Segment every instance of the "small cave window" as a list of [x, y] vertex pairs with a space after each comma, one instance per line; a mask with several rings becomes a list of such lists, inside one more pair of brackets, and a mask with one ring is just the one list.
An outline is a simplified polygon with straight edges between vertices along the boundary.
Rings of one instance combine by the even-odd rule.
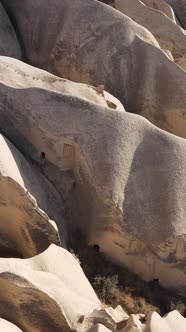
[[45, 152], [41, 152], [41, 160], [45, 160], [46, 157]]
[[100, 249], [99, 245], [95, 244], [94, 243], [93, 248], [97, 253], [98, 251], [99, 253]]
[[158, 278], [154, 278], [156, 279], [153, 279], [153, 282], [157, 284], [159, 283], [159, 279]]

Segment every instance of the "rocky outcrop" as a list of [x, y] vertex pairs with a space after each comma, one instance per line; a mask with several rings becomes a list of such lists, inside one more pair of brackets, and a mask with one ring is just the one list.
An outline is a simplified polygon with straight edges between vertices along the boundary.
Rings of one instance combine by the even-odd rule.
[[[38, 200], [45, 210], [55, 209], [58, 203], [57, 196], [53, 188], [32, 163], [27, 161], [15, 147], [4, 137], [0, 135], [0, 150], [1, 154], [0, 169], [0, 257], [0, 282], [0, 314], [2, 331], [54, 331], [60, 331], [81, 330], [83, 317], [92, 311], [100, 308], [100, 303], [84, 274], [77, 260], [66, 250], [54, 245], [49, 245], [53, 243], [60, 244], [56, 225], [38, 206], [36, 200], [30, 193], [28, 189], [33, 193], [37, 192]], [[4, 257], [21, 257], [19, 258], [6, 258]], [[26, 257], [33, 257], [28, 259], [21, 259]]]
[[1, 3], [0, 4], [0, 54], [1, 56], [4, 55], [12, 57], [19, 59], [21, 59], [22, 55], [21, 47], [20, 47], [14, 28], [11, 23], [8, 16], [5, 11]]
[[[51, 243], [59, 244], [59, 239], [55, 224], [38, 206], [36, 200], [31, 194], [35, 194], [45, 211], [50, 211], [54, 209], [59, 202], [57, 194], [47, 182], [27, 161], [15, 148], [9, 141], [2, 136], [0, 136], [0, 152], [1, 156], [0, 165], [0, 246], [0, 256], [24, 257], [30, 257], [39, 253], [46, 249]], [[45, 190], [49, 190], [48, 197], [45, 194]], [[56, 199], [53, 206], [52, 199]], [[57, 212], [53, 214], [57, 217]]]
[[[155, 312], [150, 313], [147, 317], [143, 317], [142, 322], [141, 320], [139, 316], [141, 316], [139, 315], [130, 315], [125, 321], [125, 326], [124, 324], [122, 328], [115, 329], [113, 326], [110, 330], [102, 324], [97, 324], [92, 326], [88, 331], [91, 332], [104, 332], [111, 331], [134, 332], [184, 332], [186, 328], [186, 319], [185, 319], [175, 310], [162, 317], [158, 314]], [[107, 326], [109, 324], [109, 320], [106, 322], [106, 326]], [[101, 312], [104, 310], [100, 310], [100, 314], [101, 316]]]
[[[186, 32], [179, 24], [169, 3], [174, 7], [182, 26], [184, 21], [178, 5], [173, 1], [153, 0], [136, 1], [107, 0], [100, 2], [93, 0], [62, 0], [20, 1], [2, 0], [3, 8], [0, 4], [0, 56], [0, 80], [0, 282], [0, 331], [47, 332], [69, 331], [84, 332], [138, 332], [182, 332], [186, 330], [186, 320], [176, 310], [162, 317], [157, 313], [128, 315], [121, 306], [113, 308], [101, 303], [80, 267], [79, 260], [66, 250], [69, 236], [78, 228], [85, 235], [87, 243], [116, 262], [127, 267], [147, 281], [151, 280], [186, 296], [186, 226], [185, 222], [186, 206], [186, 107], [185, 38]], [[184, 2], [180, 1], [184, 13]]]
[[[186, 281], [184, 272], [185, 252], [185, 235], [186, 231], [184, 219], [185, 212], [186, 146], [185, 140], [172, 135], [160, 130], [141, 117], [93, 103], [65, 93], [61, 93], [39, 87], [33, 83], [32, 87], [18, 88], [15, 83], [16, 79], [12, 78], [11, 83], [4, 75], [0, 87], [1, 102], [0, 107], [0, 129], [5, 131], [10, 140], [16, 143], [22, 152], [37, 163], [45, 175], [55, 187], [60, 194], [68, 217], [68, 224], [79, 227], [87, 237], [89, 243], [99, 245], [100, 249], [114, 259], [124, 264], [147, 280], [158, 279], [160, 283], [168, 287], [172, 287], [179, 291], [184, 292]], [[20, 81], [24, 82], [24, 77], [20, 76]]]
[[3, 332], [22, 332], [18, 327], [8, 321], [1, 318], [0, 319], [0, 327]]
[[[146, 327], [145, 324], [141, 323], [140, 319], [135, 315], [131, 315], [128, 320], [125, 329], [124, 327], [124, 332], [141, 332], [145, 331]], [[150, 330], [149, 332], [151, 332]]]
[[146, 332], [158, 332], [161, 330], [160, 329], [164, 332], [184, 332], [186, 329], [186, 319], [183, 318], [182, 315], [180, 315], [178, 311], [177, 312], [176, 310], [169, 313], [163, 317], [161, 317], [158, 313], [154, 312], [148, 315], [146, 323]]
[[175, 14], [172, 8], [163, 0], [144, 0], [141, 2], [148, 6], [163, 13], [168, 17], [173, 20], [173, 22], [177, 23], [177, 18], [176, 20]]
[[[186, 31], [180, 27], [162, 12], [153, 8], [144, 5], [144, 3], [138, 0], [132, 0], [134, 1], [126, 0], [115, 0], [115, 8], [119, 10], [123, 13], [130, 17], [139, 24], [143, 26], [149, 30], [155, 36], [159, 43], [162, 49], [169, 50], [172, 54], [177, 64], [180, 64], [186, 70], [186, 60], [184, 56], [186, 53]], [[149, 21], [149, 16], [151, 18]]]
[[[53, 210], [58, 221], [60, 206], [57, 194], [52, 186], [32, 163], [23, 157], [19, 151], [6, 139], [1, 134], [0, 139], [0, 254], [0, 298], [0, 328], [4, 331], [25, 331], [29, 332], [38, 331], [81, 331], [83, 318], [94, 310], [100, 308], [100, 303], [84, 274], [77, 260], [66, 250], [53, 244], [60, 244], [58, 232], [56, 225], [38, 206], [37, 201], [49, 214]], [[38, 198], [38, 202], [31, 194]], [[62, 233], [62, 241], [65, 234]], [[33, 257], [28, 259], [25, 257]]]
[[[121, 101], [127, 111], [141, 114], [157, 126], [179, 136], [186, 137], [186, 122], [184, 114], [186, 107], [185, 89], [186, 81], [186, 75], [184, 71], [171, 61], [169, 57], [161, 50], [157, 41], [149, 31], [109, 6], [92, 0], [62, 1], [40, 1], [24, 2], [7, 0], [2, 2], [13, 17], [23, 41], [26, 58], [29, 63], [74, 81], [86, 83], [97, 86], [104, 85], [105, 89]], [[28, 23], [24, 25], [23, 16]], [[48, 34], [44, 33], [43, 28], [47, 30]], [[54, 43], [52, 38], [56, 36]]]
[[104, 107], [109, 107], [117, 110], [124, 111], [124, 107], [119, 101], [119, 100], [105, 91], [103, 85], [97, 86], [99, 87], [88, 86], [84, 84], [77, 83], [63, 79], [59, 77], [52, 75], [45, 71], [28, 65], [24, 63], [8, 57], [0, 57], [0, 71], [1, 69], [0, 81], [4, 82], [5, 81], [8, 86], [11, 86], [19, 89], [24, 88], [29, 88], [33, 87], [40, 88], [60, 93], [71, 95]]
[[163, 0], [167, 3], [173, 8], [175, 13], [179, 20], [183, 28], [186, 29], [186, 1], [184, 0]]
[[[95, 308], [99, 309], [100, 303], [84, 274], [77, 260], [66, 250], [52, 244], [46, 251], [35, 257], [28, 259], [0, 258], [0, 284], [1, 294], [0, 299], [1, 303], [0, 316], [10, 321], [15, 324], [24, 331], [33, 331], [36, 327], [41, 331], [67, 331], [71, 330], [81, 331], [83, 318], [88, 314], [92, 312]], [[11, 306], [11, 310], [7, 312], [6, 307]]]
[[91, 330], [91, 327], [95, 326], [98, 324], [100, 324], [108, 328], [109, 330], [114, 331], [123, 330], [126, 325], [129, 318], [128, 314], [123, 310], [121, 306], [118, 306], [114, 309], [110, 307], [97, 310], [95, 309], [91, 314], [86, 316], [83, 323], [83, 329], [87, 331], [89, 331], [89, 327]]

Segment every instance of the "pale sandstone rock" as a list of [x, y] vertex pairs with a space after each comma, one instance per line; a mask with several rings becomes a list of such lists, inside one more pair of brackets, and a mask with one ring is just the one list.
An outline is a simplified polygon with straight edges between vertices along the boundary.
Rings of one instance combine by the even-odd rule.
[[108, 106], [115, 109], [123, 111], [125, 110], [119, 100], [104, 90], [104, 85], [102, 88], [98, 87], [89, 86], [85, 84], [77, 83], [67, 80], [61, 78], [53, 75], [45, 71], [26, 64], [18, 60], [7, 57], [0, 57], [0, 69], [1, 73], [0, 78], [0, 82], [6, 80], [6, 84], [9, 86], [15, 87], [20, 89], [25, 88], [34, 87], [41, 88], [56, 92], [63, 93], [81, 98], [87, 101], [92, 102], [101, 106], [107, 107]]
[[155, 36], [159, 43], [162, 49], [166, 49], [170, 51], [173, 55], [174, 59], [176, 60], [178, 64], [182, 65], [185, 70], [186, 68], [186, 60], [181, 62], [178, 60], [182, 58], [186, 53], [186, 31], [181, 28], [161, 12], [149, 7], [144, 5], [141, 1], [137, 0], [115, 0], [115, 8], [119, 10], [130, 17], [138, 23], [148, 29]]
[[[34, 160], [60, 193], [64, 207], [72, 211], [72, 219], [85, 233], [89, 242], [98, 244], [101, 250], [117, 261], [128, 266], [146, 279], [158, 278], [161, 283], [183, 293], [186, 289], [185, 270], [185, 226], [184, 222], [185, 208], [185, 156], [186, 150], [185, 141], [161, 131], [139, 117], [123, 113], [123, 106], [113, 97], [104, 91], [104, 82], [98, 82], [97, 88], [69, 82], [14, 60], [2, 58], [0, 80], [0, 127], [25, 154]], [[175, 311], [161, 318], [158, 314], [154, 313], [149, 316], [146, 325], [141, 323], [139, 315], [131, 315], [129, 319], [121, 307], [100, 309], [100, 303], [77, 262], [69, 252], [52, 244], [45, 252], [30, 259], [0, 259], [0, 316], [11, 321], [19, 327], [0, 319], [0, 327], [5, 331], [29, 331], [57, 332], [75, 330], [79, 332], [87, 331], [89, 319], [92, 323], [103, 322], [106, 326], [99, 324], [90, 327], [89, 332], [101, 331], [120, 330], [124, 332], [185, 332], [185, 319]], [[56, 216], [55, 220], [60, 223], [60, 197], [51, 184], [6, 140], [1, 136], [0, 141], [0, 183], [0, 220], [5, 222], [0, 224], [1, 243], [4, 247], [8, 244], [15, 254], [15, 246], [19, 246], [18, 255], [26, 257], [41, 251], [52, 242], [58, 242], [57, 230], [55, 225], [44, 212], [40, 210], [28, 190], [33, 194], [42, 209]], [[26, 221], [31, 229], [38, 226], [41, 238], [35, 237], [25, 240], [21, 230], [25, 231]], [[46, 236], [44, 247], [38, 249], [43, 234]], [[182, 119], [181, 115], [173, 130], [180, 125]], [[41, 221], [34, 216], [41, 213]], [[36, 210], [30, 224], [30, 215]], [[21, 219], [21, 210], [26, 218]]]
[[167, 325], [170, 327], [172, 332], [185, 332], [186, 330], [186, 319], [176, 310], [170, 312], [162, 318], [164, 319], [162, 320], [166, 321]]
[[[38, 207], [36, 200], [31, 194], [29, 190], [34, 194], [37, 192], [36, 197], [40, 197], [39, 201], [43, 207], [50, 212], [49, 210], [56, 207], [57, 203], [60, 206], [59, 200], [57, 194], [52, 187], [34, 167], [32, 167], [16, 148], [6, 139], [0, 134], [0, 220], [0, 255], [6, 255], [22, 257], [30, 257], [35, 255], [46, 249], [51, 243], [59, 244], [58, 233], [54, 222], [50, 221], [49, 217]], [[45, 190], [50, 190], [52, 191], [45, 195]], [[52, 203], [51, 199], [55, 199], [54, 203]]]
[[100, 317], [96, 314], [96, 310], [92, 314], [92, 318], [94, 315], [94, 323], [102, 317], [102, 324], [94, 325], [87, 331], [101, 331], [105, 329], [105, 326], [110, 326], [110, 330], [114, 331], [118, 330], [124, 332], [182, 332], [186, 331], [186, 319], [176, 310], [169, 313], [166, 316], [162, 317], [155, 312], [153, 312], [147, 316], [147, 320], [142, 324], [140, 319], [146, 316], [141, 314], [137, 315], [131, 315], [130, 317], [126, 317], [126, 322], [124, 327], [116, 329], [116, 327], [111, 323], [112, 317], [115, 317], [113, 312], [110, 318], [106, 312], [104, 313], [100, 309]]
[[142, 2], [146, 5], [162, 12], [166, 15], [176, 23], [177, 23], [176, 20], [175, 14], [172, 8], [163, 0], [142, 0]]
[[168, 50], [163, 50], [164, 52], [168, 57], [170, 59], [173, 61], [174, 61], [174, 59], [171, 52]]
[[161, 317], [158, 313], [154, 312], [148, 315], [146, 322], [146, 327], [145, 332], [161, 332], [159, 331], [168, 332], [185, 332], [186, 330], [186, 319], [177, 311], [175, 310], [169, 313], [163, 317]]
[[[104, 85], [106, 91], [110, 92], [121, 101], [127, 111], [141, 114], [156, 125], [179, 136], [186, 137], [186, 119], [184, 115], [186, 108], [186, 97], [185, 93], [186, 79], [186, 73], [170, 60], [159, 47], [158, 43], [151, 33], [118, 11], [104, 4], [90, 0], [58, 0], [50, 1], [38, 0], [20, 2], [19, 0], [7, 0], [3, 2], [15, 21], [22, 39], [28, 62], [38, 67], [46, 69], [60, 76], [81, 82], [97, 86]], [[55, 34], [56, 42], [52, 41]]]
[[21, 330], [13, 324], [8, 321], [4, 319], [0, 318], [0, 330], [3, 332], [22, 332], [22, 330]]
[[130, 315], [129, 320], [127, 322], [126, 326], [122, 332], [144, 332], [145, 330], [145, 325], [141, 323], [139, 319], [138, 319], [136, 315]]
[[[132, 271], [136, 272], [146, 280], [159, 279], [160, 283], [168, 287], [172, 287], [181, 292], [185, 289], [186, 281], [184, 268], [185, 252], [185, 215], [186, 159], [186, 141], [158, 129], [142, 117], [100, 106], [74, 96], [34, 87], [20, 89], [0, 83], [0, 129], [5, 131], [7, 136], [28, 156], [36, 162], [61, 195], [68, 221], [66, 225], [80, 228], [86, 236], [88, 243], [99, 245], [101, 250], [115, 260], [128, 266]], [[41, 153], [45, 153], [45, 159], [41, 160]]]
[[85, 323], [84, 321], [85, 326], [91, 324], [95, 325], [98, 324], [102, 324], [112, 331], [115, 331], [120, 330], [124, 328], [129, 318], [128, 314], [123, 310], [121, 306], [117, 306], [114, 310], [112, 307], [105, 308], [100, 310], [94, 310], [90, 315], [85, 318]]
[[[56, 305], [61, 314], [62, 323], [66, 321], [73, 330], [81, 331], [82, 325], [81, 317], [86, 316], [94, 310], [100, 308], [100, 302], [84, 274], [77, 260], [66, 250], [52, 244], [47, 250], [39, 255], [29, 259], [24, 259], [0, 258], [0, 281], [3, 277], [7, 282], [19, 288], [15, 292], [21, 291], [24, 299], [24, 289], [20, 291], [20, 288], [30, 288], [30, 294], [34, 296], [35, 290], [41, 292]], [[13, 300], [9, 299], [9, 294], [4, 293], [4, 299], [6, 303]], [[46, 311], [55, 320], [55, 316], [54, 312], [50, 313], [50, 307]], [[19, 311], [19, 305], [16, 301], [11, 304]], [[9, 320], [13, 319], [13, 315], [10, 311], [8, 318]], [[45, 324], [44, 320], [41, 316], [41, 324]], [[29, 312], [27, 312], [26, 318], [29, 319]], [[52, 331], [45, 329], [40, 329], [43, 331]], [[25, 298], [25, 307], [27, 302], [27, 299]], [[31, 301], [28, 301], [28, 308], [30, 308], [29, 303]], [[58, 327], [62, 328], [61, 322]], [[53, 326], [54, 331], [59, 331], [54, 328]], [[36, 294], [38, 298], [41, 296]], [[0, 317], [2, 313], [0, 309]], [[27, 292], [25, 290], [25, 297]], [[2, 293], [1, 295], [1, 302], [2, 300]]]
[[146, 327], [145, 332], [161, 332], [159, 331], [168, 332], [174, 332], [167, 324], [165, 320], [157, 313], [156, 312], [152, 312], [152, 313], [148, 315], [146, 323]]
[[17, 58], [17, 59], [21, 59], [22, 58], [22, 54], [21, 50], [16, 34], [7, 14], [6, 13], [1, 3], [0, 4], [0, 55], [4, 55]]
[[1, 73], [1, 79], [2, 83], [5, 79], [7, 85], [18, 88], [26, 88], [33, 87], [42, 88], [53, 91], [75, 96], [85, 100], [105, 107], [109, 106], [114, 109], [124, 111], [122, 104], [113, 96], [104, 90], [104, 84], [97, 87], [89, 86], [87, 85], [66, 80], [50, 74], [43, 70], [38, 69], [34, 67], [12, 58], [6, 57], [0, 57], [1, 61], [0, 65]]

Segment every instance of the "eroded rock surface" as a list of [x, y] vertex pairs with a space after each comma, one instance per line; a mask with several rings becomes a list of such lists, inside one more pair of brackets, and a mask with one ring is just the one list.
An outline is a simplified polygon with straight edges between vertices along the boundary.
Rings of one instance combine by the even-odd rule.
[[3, 332], [22, 332], [22, 330], [21, 330], [15, 325], [6, 320], [1, 318], [0, 321], [0, 328], [1, 328]]
[[[2, 311], [0, 309], [0, 316], [11, 321], [24, 330], [29, 331], [33, 331], [37, 325], [37, 319], [39, 322], [39, 331], [59, 331], [63, 330], [67, 331], [71, 328], [73, 330], [81, 330], [82, 321], [85, 315], [89, 314], [95, 309], [100, 307], [100, 303], [91, 286], [85, 276], [77, 260], [66, 250], [52, 244], [47, 250], [39, 255], [29, 259], [24, 259], [0, 258], [0, 279]], [[19, 304], [19, 300], [16, 303], [13, 298], [13, 292], [15, 297], [24, 303], [25, 310], [22, 314], [22, 308]], [[15, 316], [12, 315], [12, 310], [7, 313], [5, 309], [9, 304], [14, 307]], [[45, 320], [43, 314], [46, 318], [49, 313], [48, 319], [51, 325]], [[40, 306], [37, 301], [42, 301]], [[16, 314], [16, 309], [19, 312]], [[33, 316], [37, 313], [36, 317]]]
[[178, 332], [184, 332], [186, 328], [186, 319], [184, 319], [176, 310], [171, 312], [170, 313], [163, 317], [161, 317], [158, 313], [154, 312], [148, 315], [146, 323], [146, 330], [144, 331], [155, 332], [159, 332], [161, 326], [162, 331], [167, 332], [173, 332], [171, 331]]
[[[184, 269], [185, 255], [185, 240], [186, 226], [184, 220], [185, 211], [186, 147], [185, 140], [167, 133], [152, 125], [142, 117], [99, 105], [65, 93], [56, 92], [35, 86], [18, 89], [13, 78], [11, 84], [4, 75], [0, 88], [1, 103], [0, 108], [0, 129], [5, 131], [10, 140], [15, 142], [21, 151], [36, 162], [63, 198], [63, 203], [68, 214], [69, 223], [80, 228], [87, 237], [89, 243], [98, 244], [102, 250], [114, 259], [124, 264], [147, 280], [156, 278], [164, 285], [175, 288], [179, 291], [185, 289], [186, 281]], [[43, 152], [46, 159], [40, 160]]]
[[[49, 210], [56, 207], [57, 201], [57, 194], [52, 188], [42, 176], [37, 172], [11, 143], [1, 135], [0, 138], [0, 220], [0, 256], [27, 257], [33, 256], [43, 251], [52, 243], [59, 244], [59, 236], [54, 222], [50, 221], [49, 217], [38, 207], [36, 200], [29, 191], [30, 189], [33, 194], [37, 192], [36, 196], [45, 210]], [[47, 197], [45, 194], [45, 190], [51, 190]], [[51, 199], [56, 199], [53, 207]]]
[[[104, 85], [105, 89], [121, 101], [127, 111], [141, 114], [159, 127], [179, 136], [186, 137], [186, 122], [184, 114], [186, 107], [185, 89], [186, 83], [186, 73], [169, 59], [160, 48], [158, 43], [150, 32], [126, 16], [107, 5], [92, 0], [62, 1], [36, 1], [20, 3], [19, 0], [5, 0], [5, 6], [15, 20], [19, 33], [22, 38], [27, 61], [35, 66], [46, 69], [55, 74], [79, 82], [87, 83], [95, 86]], [[47, 30], [49, 34], [45, 34], [43, 29]], [[24, 24], [23, 16], [28, 23]], [[55, 42], [52, 40], [55, 34]], [[170, 24], [174, 24], [170, 19]]]
[[88, 314], [86, 318], [84, 321], [84, 325], [87, 329], [89, 325], [93, 325], [101, 324], [105, 326], [112, 331], [123, 330], [126, 325], [129, 318], [128, 314], [123, 310], [121, 306], [117, 306], [115, 309], [111, 308], [106, 308], [98, 310], [95, 309], [89, 316]]
[[109, 257], [147, 280], [153, 280], [181, 294], [186, 296], [186, 225], [185, 221], [186, 209], [186, 98], [185, 46], [186, 36], [184, 20], [185, 0], [143, 0], [105, 0], [100, 2], [93, 0], [46, 0], [36, 1], [2, 0], [0, 6], [0, 133], [0, 239], [0, 327], [1, 331], [48, 332], [88, 332], [110, 331], [135, 332], [182, 332], [186, 330], [186, 319], [175, 310], [162, 317], [157, 313], [129, 315], [120, 306], [113, 308], [101, 304], [74, 256], [60, 246], [66, 247], [72, 228], [80, 229], [86, 237], [86, 241]]
[[[186, 31], [180, 27], [168, 17], [164, 15], [164, 13], [148, 6], [145, 6], [144, 3], [139, 0], [132, 0], [134, 1], [126, 0], [115, 0], [115, 8], [119, 10], [123, 13], [130, 17], [139, 24], [151, 31], [158, 41], [162, 49], [168, 50], [172, 53], [173, 57], [178, 64], [180, 63], [184, 70], [186, 68], [186, 63], [184, 56], [186, 53]], [[180, 62], [181, 58], [183, 60]], [[151, 18], [149, 21], [149, 17]]]
[[23, 58], [22, 57], [22, 53], [21, 48], [19, 44], [17, 36], [8, 16], [5, 11], [1, 3], [0, 4], [0, 55], [3, 56], [3, 55], [13, 57], [19, 59]]
[[175, 14], [173, 10], [170, 5], [163, 0], [144, 0], [141, 2], [148, 6], [156, 10], [158, 10], [165, 14], [167, 16], [171, 19], [176, 23], [177, 23], [177, 18], [176, 20]]
[[186, 29], [186, 1], [184, 0], [165, 0], [165, 2], [166, 2], [173, 8], [175, 13], [179, 20], [183, 28]]

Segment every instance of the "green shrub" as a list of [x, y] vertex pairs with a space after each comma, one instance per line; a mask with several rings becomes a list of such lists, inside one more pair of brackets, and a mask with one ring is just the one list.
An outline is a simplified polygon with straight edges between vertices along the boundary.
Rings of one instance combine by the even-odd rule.
[[93, 286], [100, 299], [105, 303], [111, 303], [113, 299], [113, 296], [114, 292], [117, 288], [119, 283], [118, 276], [119, 275], [108, 276], [108, 277], [97, 275], [99, 276], [95, 276], [93, 284]]
[[182, 315], [186, 316], [186, 298], [175, 294], [171, 291], [160, 286], [157, 280], [146, 282], [123, 266], [122, 267], [106, 259], [104, 255], [92, 247], [86, 245], [85, 240], [77, 230], [73, 233], [71, 230], [71, 241], [68, 246], [73, 249], [73, 251], [80, 261], [85, 274], [94, 288], [101, 301], [108, 305], [117, 306], [115, 305], [120, 305], [130, 314], [135, 314], [140, 313], [147, 314], [152, 311], [155, 311], [163, 315], [167, 314], [170, 310], [178, 310]]

